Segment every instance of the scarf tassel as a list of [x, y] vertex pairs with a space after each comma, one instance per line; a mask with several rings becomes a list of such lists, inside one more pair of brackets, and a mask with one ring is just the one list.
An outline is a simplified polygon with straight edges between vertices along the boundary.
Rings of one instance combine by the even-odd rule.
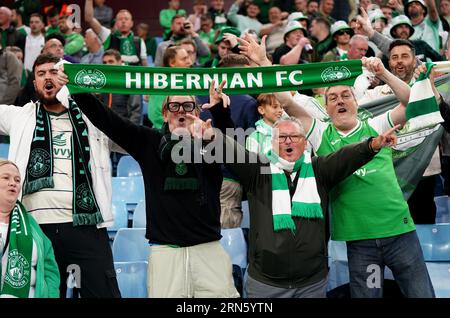
[[24, 195], [29, 194], [36, 192], [41, 189], [46, 188], [54, 188], [54, 182], [53, 177], [45, 177], [43, 178], [37, 179], [33, 181], [29, 182], [27, 182], [25, 187], [25, 191]]
[[73, 226], [88, 225], [96, 225], [103, 222], [103, 218], [100, 211], [91, 214], [87, 213], [77, 214], [73, 214]]
[[293, 232], [297, 229], [296, 228], [295, 224], [290, 215], [286, 214], [279, 214], [273, 216], [274, 227], [274, 231], [289, 230]]
[[165, 179], [164, 189], [165, 191], [170, 190], [198, 190], [199, 188], [199, 184], [197, 179], [193, 178], [188, 178], [184, 179], [178, 178], [173, 178], [169, 177]]
[[316, 203], [293, 202], [292, 209], [292, 216], [297, 217], [301, 217], [310, 219], [312, 218], [316, 218], [323, 219], [323, 213], [320, 204]]

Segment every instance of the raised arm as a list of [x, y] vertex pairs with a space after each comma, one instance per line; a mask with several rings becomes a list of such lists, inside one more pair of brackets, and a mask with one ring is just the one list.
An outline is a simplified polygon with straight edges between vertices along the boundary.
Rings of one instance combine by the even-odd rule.
[[288, 53], [280, 57], [280, 64], [283, 65], [289, 65], [298, 64], [304, 47], [305, 45], [310, 43], [308, 38], [305, 37], [300, 39], [299, 43], [292, 48]]
[[427, 7], [429, 16], [431, 21], [435, 23], [439, 21], [439, 14], [437, 9], [436, 2], [435, 0], [425, 0]]
[[398, 78], [386, 69], [383, 64], [379, 58], [367, 58], [363, 57], [362, 62], [363, 66], [367, 68], [371, 72], [375, 74], [379, 79], [383, 81], [390, 86], [396, 96], [400, 100], [400, 105], [394, 108], [391, 113], [391, 117], [395, 126], [397, 124], [403, 125], [406, 121], [405, 113], [406, 109], [406, 105], [408, 104], [410, 92], [410, 87], [404, 82]]
[[349, 176], [355, 171], [367, 163], [384, 147], [391, 147], [395, 146], [397, 142], [397, 138], [394, 131], [400, 127], [397, 125], [378, 136], [356, 144], [347, 145], [337, 151], [326, 156], [319, 156], [317, 160], [317, 169], [316, 170], [319, 174], [323, 185], [329, 190]]
[[102, 27], [99, 21], [94, 17], [94, 13], [93, 0], [86, 0], [85, 5], [85, 19], [86, 23], [88, 23], [95, 33], [98, 34], [102, 31]]

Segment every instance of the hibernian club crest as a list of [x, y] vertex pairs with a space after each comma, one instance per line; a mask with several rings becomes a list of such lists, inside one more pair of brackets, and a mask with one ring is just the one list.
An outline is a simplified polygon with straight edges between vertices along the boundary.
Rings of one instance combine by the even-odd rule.
[[322, 72], [321, 77], [323, 82], [330, 82], [341, 81], [351, 77], [351, 73], [349, 69], [347, 67], [343, 66], [331, 66], [327, 68]]
[[42, 176], [47, 173], [47, 172], [50, 168], [50, 154], [46, 151], [42, 149], [38, 148], [32, 150], [31, 155], [31, 164], [28, 169], [28, 173], [35, 178], [38, 178]]
[[92, 211], [94, 207], [94, 203], [93, 199], [90, 194], [91, 192], [90, 193], [87, 183], [82, 183], [84, 184], [79, 185], [76, 190], [76, 205], [83, 209], [88, 211]]
[[10, 251], [8, 257], [8, 261], [6, 273], [5, 278], [5, 282], [15, 288], [21, 288], [28, 284], [28, 277], [31, 269], [29, 263], [25, 257], [15, 249]]
[[82, 70], [77, 73], [75, 77], [75, 84], [81, 87], [85, 88], [96, 89], [100, 89], [105, 86], [106, 82], [106, 76], [100, 71], [96, 69], [92, 70]]

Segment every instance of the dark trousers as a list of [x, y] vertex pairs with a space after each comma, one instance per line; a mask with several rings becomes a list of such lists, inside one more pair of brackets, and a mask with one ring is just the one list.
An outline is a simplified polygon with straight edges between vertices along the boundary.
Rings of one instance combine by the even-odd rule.
[[407, 202], [408, 202], [409, 207], [411, 215], [415, 224], [435, 224], [436, 216], [436, 207], [434, 199], [434, 192], [435, 188], [436, 176], [435, 175], [427, 177], [423, 177]]
[[56, 261], [58, 265], [61, 277], [60, 294], [61, 299], [66, 297], [67, 287], [68, 267], [73, 264], [79, 266], [80, 272], [80, 282], [79, 291], [82, 298], [121, 298], [113, 262], [112, 253], [106, 228], [98, 229], [94, 226], [80, 226], [74, 227], [72, 223], [61, 223], [59, 224], [41, 224], [40, 226], [47, 237], [51, 240], [53, 247]]

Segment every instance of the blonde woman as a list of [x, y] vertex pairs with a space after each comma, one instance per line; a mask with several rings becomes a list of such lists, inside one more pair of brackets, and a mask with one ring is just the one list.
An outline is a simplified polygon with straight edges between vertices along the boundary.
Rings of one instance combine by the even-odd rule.
[[20, 191], [21, 177], [17, 166], [11, 161], [0, 159], [0, 236], [1, 272], [0, 297], [15, 298], [58, 298], [60, 280], [58, 267], [55, 259], [51, 242], [44, 234], [35, 220], [26, 210], [18, 199]]

